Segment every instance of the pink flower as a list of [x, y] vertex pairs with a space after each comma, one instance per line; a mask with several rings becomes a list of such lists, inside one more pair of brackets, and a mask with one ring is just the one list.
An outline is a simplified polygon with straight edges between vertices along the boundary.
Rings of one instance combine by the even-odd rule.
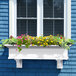
[[20, 45], [17, 46], [20, 47]]
[[16, 43], [16, 45], [17, 45], [17, 44]]
[[23, 37], [19, 36], [18, 35], [17, 39], [21, 39]]
[[25, 40], [27, 40], [26, 37]]
[[23, 34], [20, 35], [23, 36]]
[[23, 39], [22, 42], [23, 44]]

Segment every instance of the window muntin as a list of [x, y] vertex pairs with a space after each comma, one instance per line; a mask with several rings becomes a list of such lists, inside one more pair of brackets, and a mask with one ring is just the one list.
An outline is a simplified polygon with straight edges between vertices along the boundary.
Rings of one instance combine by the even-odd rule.
[[32, 36], [36, 36], [37, 34], [37, 0], [17, 0], [17, 36], [22, 34], [26, 34], [26, 33]]
[[[44, 9], [43, 10], [44, 10], [44, 18], [43, 19], [45, 20], [43, 22], [44, 31], [43, 31], [44, 37], [45, 35], [49, 35], [52, 34], [52, 35], [57, 35], [57, 34], [64, 35], [64, 0], [44, 0], [43, 6], [44, 5]], [[59, 23], [56, 23], [59, 22]], [[45, 30], [45, 29], [47, 29]], [[50, 5], [51, 4], [51, 5]], [[51, 14], [50, 13], [51, 13]], [[45, 22], [46, 21], [46, 22]], [[52, 23], [51, 22], [52, 22]], [[52, 25], [51, 24], [52, 24]], [[51, 27], [52, 26], [52, 27]], [[46, 34], [47, 33], [47, 34]]]

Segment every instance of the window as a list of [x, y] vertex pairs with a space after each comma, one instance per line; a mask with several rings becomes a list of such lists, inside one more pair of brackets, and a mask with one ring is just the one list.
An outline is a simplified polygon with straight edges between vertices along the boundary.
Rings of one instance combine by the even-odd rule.
[[37, 35], [37, 18], [36, 20], [37, 16], [37, 1], [35, 0], [17, 0], [17, 35], [26, 34], [26, 33], [30, 35], [35, 36]]
[[54, 35], [61, 34], [59, 35], [64, 35], [64, 0], [44, 0], [44, 10], [43, 8], [44, 12], [44, 19], [43, 24], [44, 28], [43, 26], [44, 30], [44, 35], [50, 35], [50, 34]]
[[68, 38], [69, 37], [71, 37], [71, 0], [10, 0], [9, 9], [10, 7], [9, 15], [10, 13], [9, 21], [10, 19], [10, 35], [13, 35], [15, 37], [19, 35], [27, 33], [28, 34], [32, 36], [39, 36], [43, 34], [44, 36], [51, 35], [49, 34], [55, 35], [59, 34], [63, 35]]

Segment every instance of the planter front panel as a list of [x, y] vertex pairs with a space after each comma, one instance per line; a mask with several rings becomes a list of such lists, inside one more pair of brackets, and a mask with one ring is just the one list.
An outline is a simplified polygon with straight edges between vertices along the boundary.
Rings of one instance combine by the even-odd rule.
[[35, 46], [30, 46], [29, 48], [25, 48], [23, 45], [22, 50], [20, 53], [17, 49], [16, 51], [17, 47], [18, 46], [7, 46], [9, 49], [9, 57], [7, 58], [12, 59], [48, 59], [52, 60], [50, 59], [55, 60], [67, 60], [68, 58], [68, 51], [58, 46], [54, 46], [44, 47], [39, 46], [41, 47]]

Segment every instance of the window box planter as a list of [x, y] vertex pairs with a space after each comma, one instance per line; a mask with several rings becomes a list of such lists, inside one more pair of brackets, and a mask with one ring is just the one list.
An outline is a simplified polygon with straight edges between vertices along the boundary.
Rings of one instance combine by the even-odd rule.
[[32, 59], [45, 60], [56, 60], [57, 62], [57, 67], [58, 69], [62, 69], [63, 67], [63, 60], [67, 60], [68, 58], [68, 51], [66, 49], [59, 47], [61, 46], [53, 45], [44, 47], [40, 46], [30, 46], [29, 48], [25, 48], [24, 44], [23, 46], [22, 44], [22, 51], [21, 52], [17, 51], [16, 52], [17, 46], [18, 45], [13, 45], [5, 44], [6, 47], [9, 48], [9, 55], [8, 59], [15, 59], [16, 61], [16, 67], [18, 68], [22, 68], [22, 59]]

